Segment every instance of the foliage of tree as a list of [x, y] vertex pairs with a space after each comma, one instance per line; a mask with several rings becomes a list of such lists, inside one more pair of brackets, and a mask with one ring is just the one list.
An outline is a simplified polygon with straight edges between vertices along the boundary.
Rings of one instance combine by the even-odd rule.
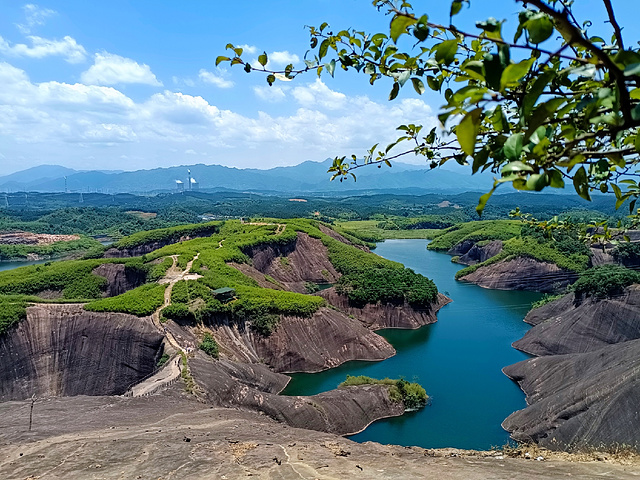
[[[479, 19], [473, 32], [454, 24], [454, 19], [472, 0], [451, 0], [449, 25], [434, 22], [425, 14], [416, 13], [409, 2], [402, 0], [374, 0], [372, 5], [390, 17], [388, 31], [371, 33], [350, 29], [331, 29], [327, 23], [309, 27], [310, 49], [305, 56], [305, 66], [288, 65], [281, 71], [269, 70], [267, 53], [258, 56], [259, 66], [253, 66], [243, 58], [243, 48], [227, 44], [230, 55], [217, 57], [216, 62], [243, 66], [245, 71], [257, 70], [265, 73], [269, 86], [280, 80], [290, 80], [305, 72], [334, 75], [337, 70], [351, 70], [361, 74], [372, 84], [384, 79], [392, 82], [389, 99], [397, 98], [403, 87], [411, 86], [420, 95], [428, 88], [441, 93], [446, 103], [438, 114], [442, 128], [425, 132], [420, 124], [399, 125], [400, 137], [389, 145], [375, 145], [362, 157], [337, 157], [330, 170], [335, 178], [345, 178], [362, 165], [387, 163], [404, 155], [423, 155], [433, 169], [449, 161], [471, 166], [472, 173], [489, 170], [497, 177], [490, 192], [481, 197], [476, 210], [482, 212], [490, 196], [501, 183], [511, 183], [515, 189], [539, 191], [548, 187], [563, 188], [570, 181], [579, 196], [589, 201], [593, 190], [615, 193], [617, 207], [631, 197], [630, 209], [633, 213], [640, 188], [636, 180], [627, 176], [634, 175], [640, 149], [640, 49], [635, 41], [625, 40], [611, 0], [603, 0], [611, 36], [604, 38], [591, 34], [592, 21], [576, 18], [571, 0], [517, 0], [522, 4], [514, 37], [507, 37], [503, 20], [493, 18]], [[404, 38], [410, 38], [411, 46], [405, 47]]]
[[7, 332], [11, 327], [26, 318], [26, 310], [27, 302], [23, 299], [6, 297], [0, 296], [0, 336]]
[[628, 267], [636, 267], [640, 266], [640, 243], [634, 242], [624, 242], [619, 244], [613, 249], [612, 254], [617, 262]]
[[517, 236], [520, 234], [522, 227], [522, 222], [513, 220], [484, 220], [482, 221], [468, 222], [459, 224], [444, 230], [433, 239], [429, 244], [427, 248], [431, 250], [440, 251], [448, 251], [456, 245], [464, 241], [500, 240], [505, 241]]
[[206, 332], [203, 337], [203, 339], [199, 345], [199, 349], [200, 349], [208, 355], [212, 357], [217, 359], [219, 356], [219, 347], [217, 343], [213, 337], [209, 332]]
[[584, 271], [572, 286], [572, 289], [575, 293], [576, 297], [593, 296], [597, 298], [602, 298], [609, 297], [621, 294], [626, 286], [636, 283], [640, 283], [640, 273], [621, 266], [613, 265], [604, 265]]
[[425, 406], [429, 398], [426, 393], [425, 389], [419, 384], [415, 382], [409, 382], [403, 379], [391, 379], [387, 378], [379, 380], [364, 375], [358, 376], [347, 375], [346, 380], [338, 386], [342, 387], [368, 385], [385, 385], [389, 387], [389, 395], [391, 399], [398, 402], [402, 402], [406, 410], [416, 410]]

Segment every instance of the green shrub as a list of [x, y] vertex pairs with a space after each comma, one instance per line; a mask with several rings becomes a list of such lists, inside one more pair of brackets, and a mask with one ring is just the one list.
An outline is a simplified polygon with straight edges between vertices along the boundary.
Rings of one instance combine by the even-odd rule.
[[169, 359], [170, 359], [170, 355], [166, 353], [164, 353], [160, 358], [157, 363], [156, 366], [159, 368], [166, 364]]
[[403, 379], [394, 380], [387, 378], [380, 380], [365, 376], [355, 376], [347, 375], [347, 379], [338, 386], [341, 387], [348, 386], [371, 385], [385, 385], [389, 387], [389, 395], [392, 400], [402, 402], [406, 410], [416, 410], [423, 407], [427, 404], [428, 397], [424, 388], [417, 383], [410, 383]]
[[162, 317], [173, 320], [178, 323], [192, 323], [195, 321], [195, 317], [194, 313], [190, 311], [189, 307], [185, 304], [181, 303], [172, 303], [163, 309], [161, 313]]
[[251, 320], [251, 327], [260, 334], [264, 336], [268, 336], [275, 331], [280, 321], [279, 315], [275, 314], [263, 313], [259, 313], [261, 314], [254, 315]]
[[217, 343], [211, 334], [207, 332], [205, 333], [202, 341], [199, 345], [199, 348], [208, 355], [212, 357], [217, 359], [219, 356], [219, 347]]
[[539, 308], [545, 305], [561, 298], [566, 294], [553, 294], [545, 293], [542, 298], [537, 301], [533, 302], [531, 308], [532, 310], [538, 308]]
[[625, 287], [635, 283], [640, 283], [640, 273], [621, 266], [613, 265], [605, 265], [593, 268], [581, 273], [577, 281], [573, 284], [571, 288], [579, 299], [584, 296], [594, 296], [598, 298], [610, 297], [622, 293]]
[[640, 243], [634, 242], [635, 243], [628, 242], [624, 242], [619, 244], [613, 249], [612, 254], [617, 262], [629, 266], [640, 266]]
[[442, 251], [447, 251], [459, 243], [466, 240], [476, 241], [489, 240], [500, 240], [505, 241], [520, 235], [522, 227], [522, 222], [515, 220], [486, 220], [484, 221], [474, 221], [456, 225], [445, 230], [430, 242], [427, 248], [431, 250]]
[[310, 282], [305, 282], [304, 286], [307, 293], [311, 294], [315, 293], [319, 291], [319, 287], [316, 283]]
[[211, 236], [219, 231], [221, 224], [220, 222], [208, 222], [210, 223], [185, 225], [138, 232], [122, 239], [112, 245], [112, 247], [119, 249], [131, 248], [142, 245], [152, 243], [173, 243], [177, 242], [184, 237], [198, 237]]

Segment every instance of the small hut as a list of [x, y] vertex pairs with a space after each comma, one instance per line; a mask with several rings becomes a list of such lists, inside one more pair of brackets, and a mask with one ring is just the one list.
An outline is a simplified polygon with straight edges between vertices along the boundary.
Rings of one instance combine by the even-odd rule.
[[225, 303], [233, 299], [236, 293], [235, 289], [227, 287], [223, 287], [212, 291], [213, 297], [221, 302]]

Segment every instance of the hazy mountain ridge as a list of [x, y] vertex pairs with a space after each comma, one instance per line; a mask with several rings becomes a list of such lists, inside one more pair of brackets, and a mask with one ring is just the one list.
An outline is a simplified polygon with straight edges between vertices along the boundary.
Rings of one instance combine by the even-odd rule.
[[472, 176], [442, 169], [430, 170], [423, 166], [397, 163], [391, 168], [385, 166], [380, 169], [373, 166], [356, 170], [357, 182], [350, 179], [345, 182], [331, 181], [327, 170], [333, 161], [329, 159], [322, 162], [307, 161], [295, 166], [274, 168], [266, 170], [233, 168], [219, 165], [208, 165], [200, 164], [124, 172], [92, 171], [78, 171], [59, 166], [45, 165], [0, 177], [0, 191], [11, 191], [62, 192], [65, 188], [65, 177], [68, 191], [98, 191], [107, 193], [177, 191], [176, 179], [184, 182], [184, 187], [188, 190], [188, 169], [200, 189], [222, 188], [245, 191], [263, 191], [297, 193], [348, 190], [362, 191], [418, 188], [425, 191], [444, 192], [484, 191], [491, 187], [491, 175], [487, 174]]

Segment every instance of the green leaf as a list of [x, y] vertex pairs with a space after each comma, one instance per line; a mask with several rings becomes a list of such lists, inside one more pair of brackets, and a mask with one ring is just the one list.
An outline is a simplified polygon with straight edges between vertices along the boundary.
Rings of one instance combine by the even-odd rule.
[[635, 64], [628, 65], [624, 70], [624, 74], [625, 76], [629, 76], [640, 75], [640, 63], [633, 63]]
[[562, 177], [562, 175], [560, 171], [554, 169], [548, 172], [547, 173], [549, 177], [549, 185], [553, 188], [563, 188], [565, 187], [565, 183]]
[[476, 210], [479, 216], [481, 216], [486, 204], [492, 195], [495, 191], [497, 187], [497, 183], [494, 183], [494, 187], [489, 192], [485, 194], [480, 197], [479, 202], [476, 208]]
[[399, 92], [400, 87], [398, 83], [396, 82], [395, 82], [392, 87], [392, 89], [389, 95], [389, 98], [388, 98], [390, 101], [396, 98]]
[[477, 108], [466, 114], [465, 116], [456, 128], [456, 135], [461, 148], [466, 155], [473, 156], [475, 149], [475, 145], [480, 123], [482, 108]]
[[576, 172], [574, 176], [573, 181], [574, 187], [579, 196], [586, 200], [590, 201], [591, 199], [589, 193], [588, 179], [586, 171], [583, 165]]
[[451, 4], [450, 11], [450, 17], [457, 15], [460, 11], [462, 7], [462, 0], [453, 0]]
[[425, 86], [421, 79], [415, 77], [411, 78], [411, 79], [414, 89], [418, 94], [422, 95], [425, 91]]
[[531, 112], [535, 104], [547, 85], [555, 75], [554, 70], [548, 70], [540, 75], [535, 81], [532, 86], [523, 99], [523, 115], [528, 116]]
[[430, 88], [435, 91], [439, 91], [441, 85], [439, 81], [433, 76], [428, 76], [427, 79], [427, 83]]
[[414, 18], [403, 15], [396, 15], [392, 20], [390, 24], [390, 37], [395, 43], [401, 35], [407, 33], [407, 28], [414, 24], [418, 21]]
[[525, 23], [525, 27], [529, 34], [529, 41], [535, 44], [538, 44], [548, 39], [553, 34], [553, 24], [550, 18], [546, 15], [542, 13], [538, 13]]
[[400, 84], [400, 86], [404, 86], [404, 85], [409, 78], [411, 74], [411, 71], [409, 70], [404, 70], [398, 75], [397, 79]]
[[264, 53], [258, 56], [258, 61], [264, 68], [268, 62], [268, 57], [265, 51]]
[[500, 81], [500, 90], [504, 91], [506, 87], [517, 86], [522, 78], [528, 73], [535, 59], [531, 58], [521, 62], [507, 66], [502, 73]]
[[325, 64], [325, 67], [328, 73], [333, 77], [334, 75], [335, 67], [336, 63], [335, 59], [333, 59], [327, 64]]
[[269, 75], [268, 75], [266, 79], [269, 85], [271, 86], [276, 80], [276, 79], [275, 75], [271, 74]]
[[507, 159], [512, 160], [519, 160], [522, 152], [523, 142], [523, 133], [518, 133], [510, 136], [505, 143], [503, 149], [505, 155]]
[[225, 56], [219, 56], [216, 58], [215, 65], [217, 66], [222, 62], [226, 61], [230, 61], [230, 58]]
[[444, 41], [436, 47], [436, 53], [435, 57], [438, 63], [443, 63], [446, 65], [450, 65], [454, 60], [457, 52], [458, 46], [458, 41], [454, 39]]
[[244, 71], [248, 73], [250, 73], [252, 68], [250, 64], [248, 63], [246, 63], [244, 67]]
[[325, 56], [326, 56], [330, 43], [328, 39], [324, 39], [320, 45], [318, 52], [318, 57], [320, 60]]
[[494, 90], [499, 90], [500, 86], [501, 78], [504, 68], [500, 59], [499, 55], [491, 54], [486, 54], [483, 59], [485, 75], [487, 83], [490, 88]]

